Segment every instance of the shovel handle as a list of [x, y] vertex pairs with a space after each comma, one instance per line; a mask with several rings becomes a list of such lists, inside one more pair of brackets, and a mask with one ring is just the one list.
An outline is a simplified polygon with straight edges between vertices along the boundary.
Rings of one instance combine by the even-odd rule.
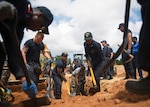
[[94, 86], [97, 86], [96, 83], [95, 77], [93, 71], [90, 61], [91, 60], [87, 60], [88, 62], [88, 66], [89, 66], [92, 79]]
[[68, 93], [70, 96], [70, 90], [68, 82], [65, 82]]

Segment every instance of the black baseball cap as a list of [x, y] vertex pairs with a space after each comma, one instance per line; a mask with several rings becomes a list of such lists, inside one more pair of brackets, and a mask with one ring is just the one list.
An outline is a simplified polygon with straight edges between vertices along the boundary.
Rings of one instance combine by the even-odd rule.
[[84, 35], [84, 39], [87, 40], [91, 40], [93, 37], [91, 32], [86, 32]]
[[66, 52], [64, 52], [60, 55], [66, 57], [68, 56], [68, 53]]
[[120, 27], [123, 26], [124, 28], [124, 23], [120, 23], [118, 29], [122, 28]]
[[53, 15], [49, 9], [43, 6], [39, 6], [41, 7], [37, 7], [43, 14], [44, 15], [45, 23], [45, 28], [47, 29], [42, 30], [43, 33], [48, 34], [49, 34], [48, 26], [52, 23], [53, 19]]

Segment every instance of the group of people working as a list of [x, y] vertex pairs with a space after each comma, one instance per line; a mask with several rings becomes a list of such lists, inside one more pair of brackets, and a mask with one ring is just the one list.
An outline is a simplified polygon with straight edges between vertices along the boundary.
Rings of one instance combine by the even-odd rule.
[[[41, 72], [39, 63], [39, 59], [40, 51], [42, 50], [44, 55], [48, 58], [48, 63], [51, 63], [52, 59], [44, 50], [44, 45], [42, 41], [44, 37], [44, 34], [49, 34], [48, 27], [53, 21], [53, 15], [50, 10], [43, 6], [32, 8], [31, 3], [26, 0], [0, 0], [0, 32], [2, 36], [4, 45], [5, 45], [5, 49], [0, 41], [0, 76], [7, 53], [8, 57], [8, 63], [10, 71], [14, 74], [16, 78], [21, 80], [23, 89], [28, 96], [33, 100], [36, 96], [37, 90], [37, 86], [38, 77]], [[139, 44], [138, 59], [138, 64], [135, 60], [135, 66], [148, 72], [148, 76], [145, 78], [138, 81], [129, 80], [126, 84], [126, 90], [136, 93], [141, 93], [145, 94], [150, 93], [150, 77], [149, 73], [150, 69], [149, 62], [150, 61], [149, 52], [150, 45], [149, 44], [149, 29], [150, 29], [149, 25], [150, 9], [149, 4], [150, 6], [150, 0], [137, 0], [141, 6], [142, 19], [143, 23], [140, 34]], [[104, 57], [104, 52], [102, 51], [100, 43], [99, 43], [94, 40], [91, 32], [86, 32], [84, 35], [85, 43], [84, 41], [85, 54], [86, 58], [90, 61], [93, 69], [96, 82], [96, 87], [94, 87], [94, 93], [99, 92], [100, 90], [100, 71], [103, 66], [104, 62], [103, 63]], [[31, 85], [29, 87], [28, 85], [26, 76], [23, 71], [16, 53], [16, 47], [12, 44], [14, 44], [10, 37], [11, 31], [7, 29], [7, 25], [11, 29], [16, 31], [19, 46], [24, 35], [24, 28], [30, 29], [34, 31], [39, 31], [34, 38], [26, 41], [22, 50], [22, 54], [24, 62], [28, 71], [33, 71], [29, 72], [31, 81]], [[56, 67], [52, 70], [54, 82], [54, 95], [56, 99], [61, 99], [61, 93], [62, 81], [67, 81], [63, 73], [67, 63], [67, 58], [68, 54], [64, 51], [61, 55], [61, 59], [56, 63]], [[126, 79], [130, 77], [132, 78], [136, 78], [134, 72], [130, 71], [133, 67], [131, 63], [124, 63], [126, 74]], [[128, 30], [128, 44], [126, 48], [125, 48], [127, 53], [130, 54], [132, 50], [131, 51], [132, 43], [131, 45], [132, 39], [132, 34], [130, 30]], [[18, 15], [18, 22], [16, 27], [14, 30], [15, 25], [16, 11]], [[124, 32], [123, 24], [119, 24], [119, 29]], [[134, 50], [132, 55], [136, 55], [136, 50]], [[108, 75], [112, 78], [108, 71], [106, 75]], [[3, 85], [0, 79], [0, 85]], [[124, 59], [124, 52], [122, 55]], [[106, 62], [108, 61], [106, 57]], [[84, 69], [83, 67], [79, 69]], [[33, 53], [34, 51], [34, 57]]]

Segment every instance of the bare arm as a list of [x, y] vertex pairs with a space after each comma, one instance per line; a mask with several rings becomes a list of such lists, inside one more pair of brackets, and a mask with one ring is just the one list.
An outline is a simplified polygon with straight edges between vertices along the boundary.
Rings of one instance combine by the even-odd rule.
[[52, 60], [52, 58], [51, 53], [50, 55], [47, 51], [43, 50], [43, 54], [47, 59]]
[[128, 33], [128, 49], [131, 49], [132, 47], [132, 34], [130, 33]]
[[111, 60], [113, 56], [113, 52], [111, 52], [110, 54], [110, 58]]
[[57, 73], [65, 82], [66, 80], [66, 79], [64, 75], [62, 73], [62, 68], [57, 68]]
[[27, 64], [26, 55], [27, 52], [29, 48], [26, 46], [24, 46], [21, 52], [22, 52], [22, 56], [25, 64]]

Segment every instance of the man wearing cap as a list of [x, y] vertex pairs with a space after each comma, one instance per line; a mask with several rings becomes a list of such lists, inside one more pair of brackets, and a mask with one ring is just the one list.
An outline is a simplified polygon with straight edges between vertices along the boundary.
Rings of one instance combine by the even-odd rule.
[[[128, 41], [127, 46], [126, 45], [125, 50], [127, 50], [127, 52], [123, 51], [122, 55], [122, 59], [125, 70], [126, 75], [124, 79], [126, 79], [130, 78], [130, 77], [135, 79], [134, 72], [133, 68], [132, 61], [130, 61], [126, 63], [126, 62], [128, 58], [127, 58], [129, 53], [130, 54], [131, 54], [132, 44], [132, 33], [130, 29], [128, 29], [127, 37]], [[118, 29], [122, 32], [124, 32], [124, 23], [120, 23]]]
[[86, 32], [84, 35], [84, 41], [85, 39], [84, 45], [85, 53], [85, 57], [88, 59], [90, 59], [91, 63], [94, 73], [94, 74], [96, 81], [97, 88], [96, 92], [99, 92], [100, 90], [100, 69], [102, 68], [103, 54], [102, 52], [100, 43], [99, 43], [94, 40], [93, 39], [92, 33], [90, 32]]
[[[40, 30], [44, 33], [48, 34], [48, 26], [52, 23], [53, 19], [53, 16], [49, 9], [48, 9], [45, 7], [37, 7], [33, 9], [29, 1], [27, 0], [0, 0], [0, 21], [4, 22], [11, 29], [12, 29], [16, 22], [15, 11], [17, 9], [18, 21], [16, 28], [17, 35], [19, 43], [20, 44], [23, 38], [24, 34], [24, 30], [25, 28], [33, 30], [33, 31]], [[22, 69], [14, 47], [13, 42], [9, 36], [5, 35], [4, 34], [5, 40], [3, 37], [5, 48], [6, 46], [6, 51], [8, 55], [8, 62], [10, 71], [15, 75], [16, 79], [20, 79], [22, 81], [23, 85], [23, 90], [28, 94], [30, 98], [35, 98], [35, 97], [37, 90], [37, 89], [33, 81], [30, 87], [28, 87], [25, 76]], [[0, 77], [1, 75], [2, 67], [4, 63], [5, 57], [6, 56], [1, 42], [0, 43]], [[0, 32], [4, 32], [4, 30], [0, 29]], [[0, 24], [1, 28], [3, 28], [2, 24], [1, 26]], [[7, 32], [6, 30], [5, 32]]]
[[[104, 41], [101, 41], [103, 48], [102, 52], [103, 51], [104, 60], [104, 64], [106, 64], [110, 59], [110, 53], [109, 49], [107, 45], [107, 41], [106, 40], [102, 40]], [[109, 79], [107, 80], [113, 79], [112, 73], [110, 71], [110, 67], [108, 67], [104, 73], [103, 75], [105, 79]]]
[[56, 62], [56, 66], [55, 67], [52, 71], [52, 74], [54, 82], [54, 93], [55, 99], [61, 99], [61, 97], [62, 91], [61, 93], [62, 88], [62, 84], [63, 80], [65, 83], [67, 81], [64, 74], [65, 74], [64, 71], [67, 65], [67, 61], [68, 53], [67, 52], [63, 52], [61, 55], [61, 59]]

